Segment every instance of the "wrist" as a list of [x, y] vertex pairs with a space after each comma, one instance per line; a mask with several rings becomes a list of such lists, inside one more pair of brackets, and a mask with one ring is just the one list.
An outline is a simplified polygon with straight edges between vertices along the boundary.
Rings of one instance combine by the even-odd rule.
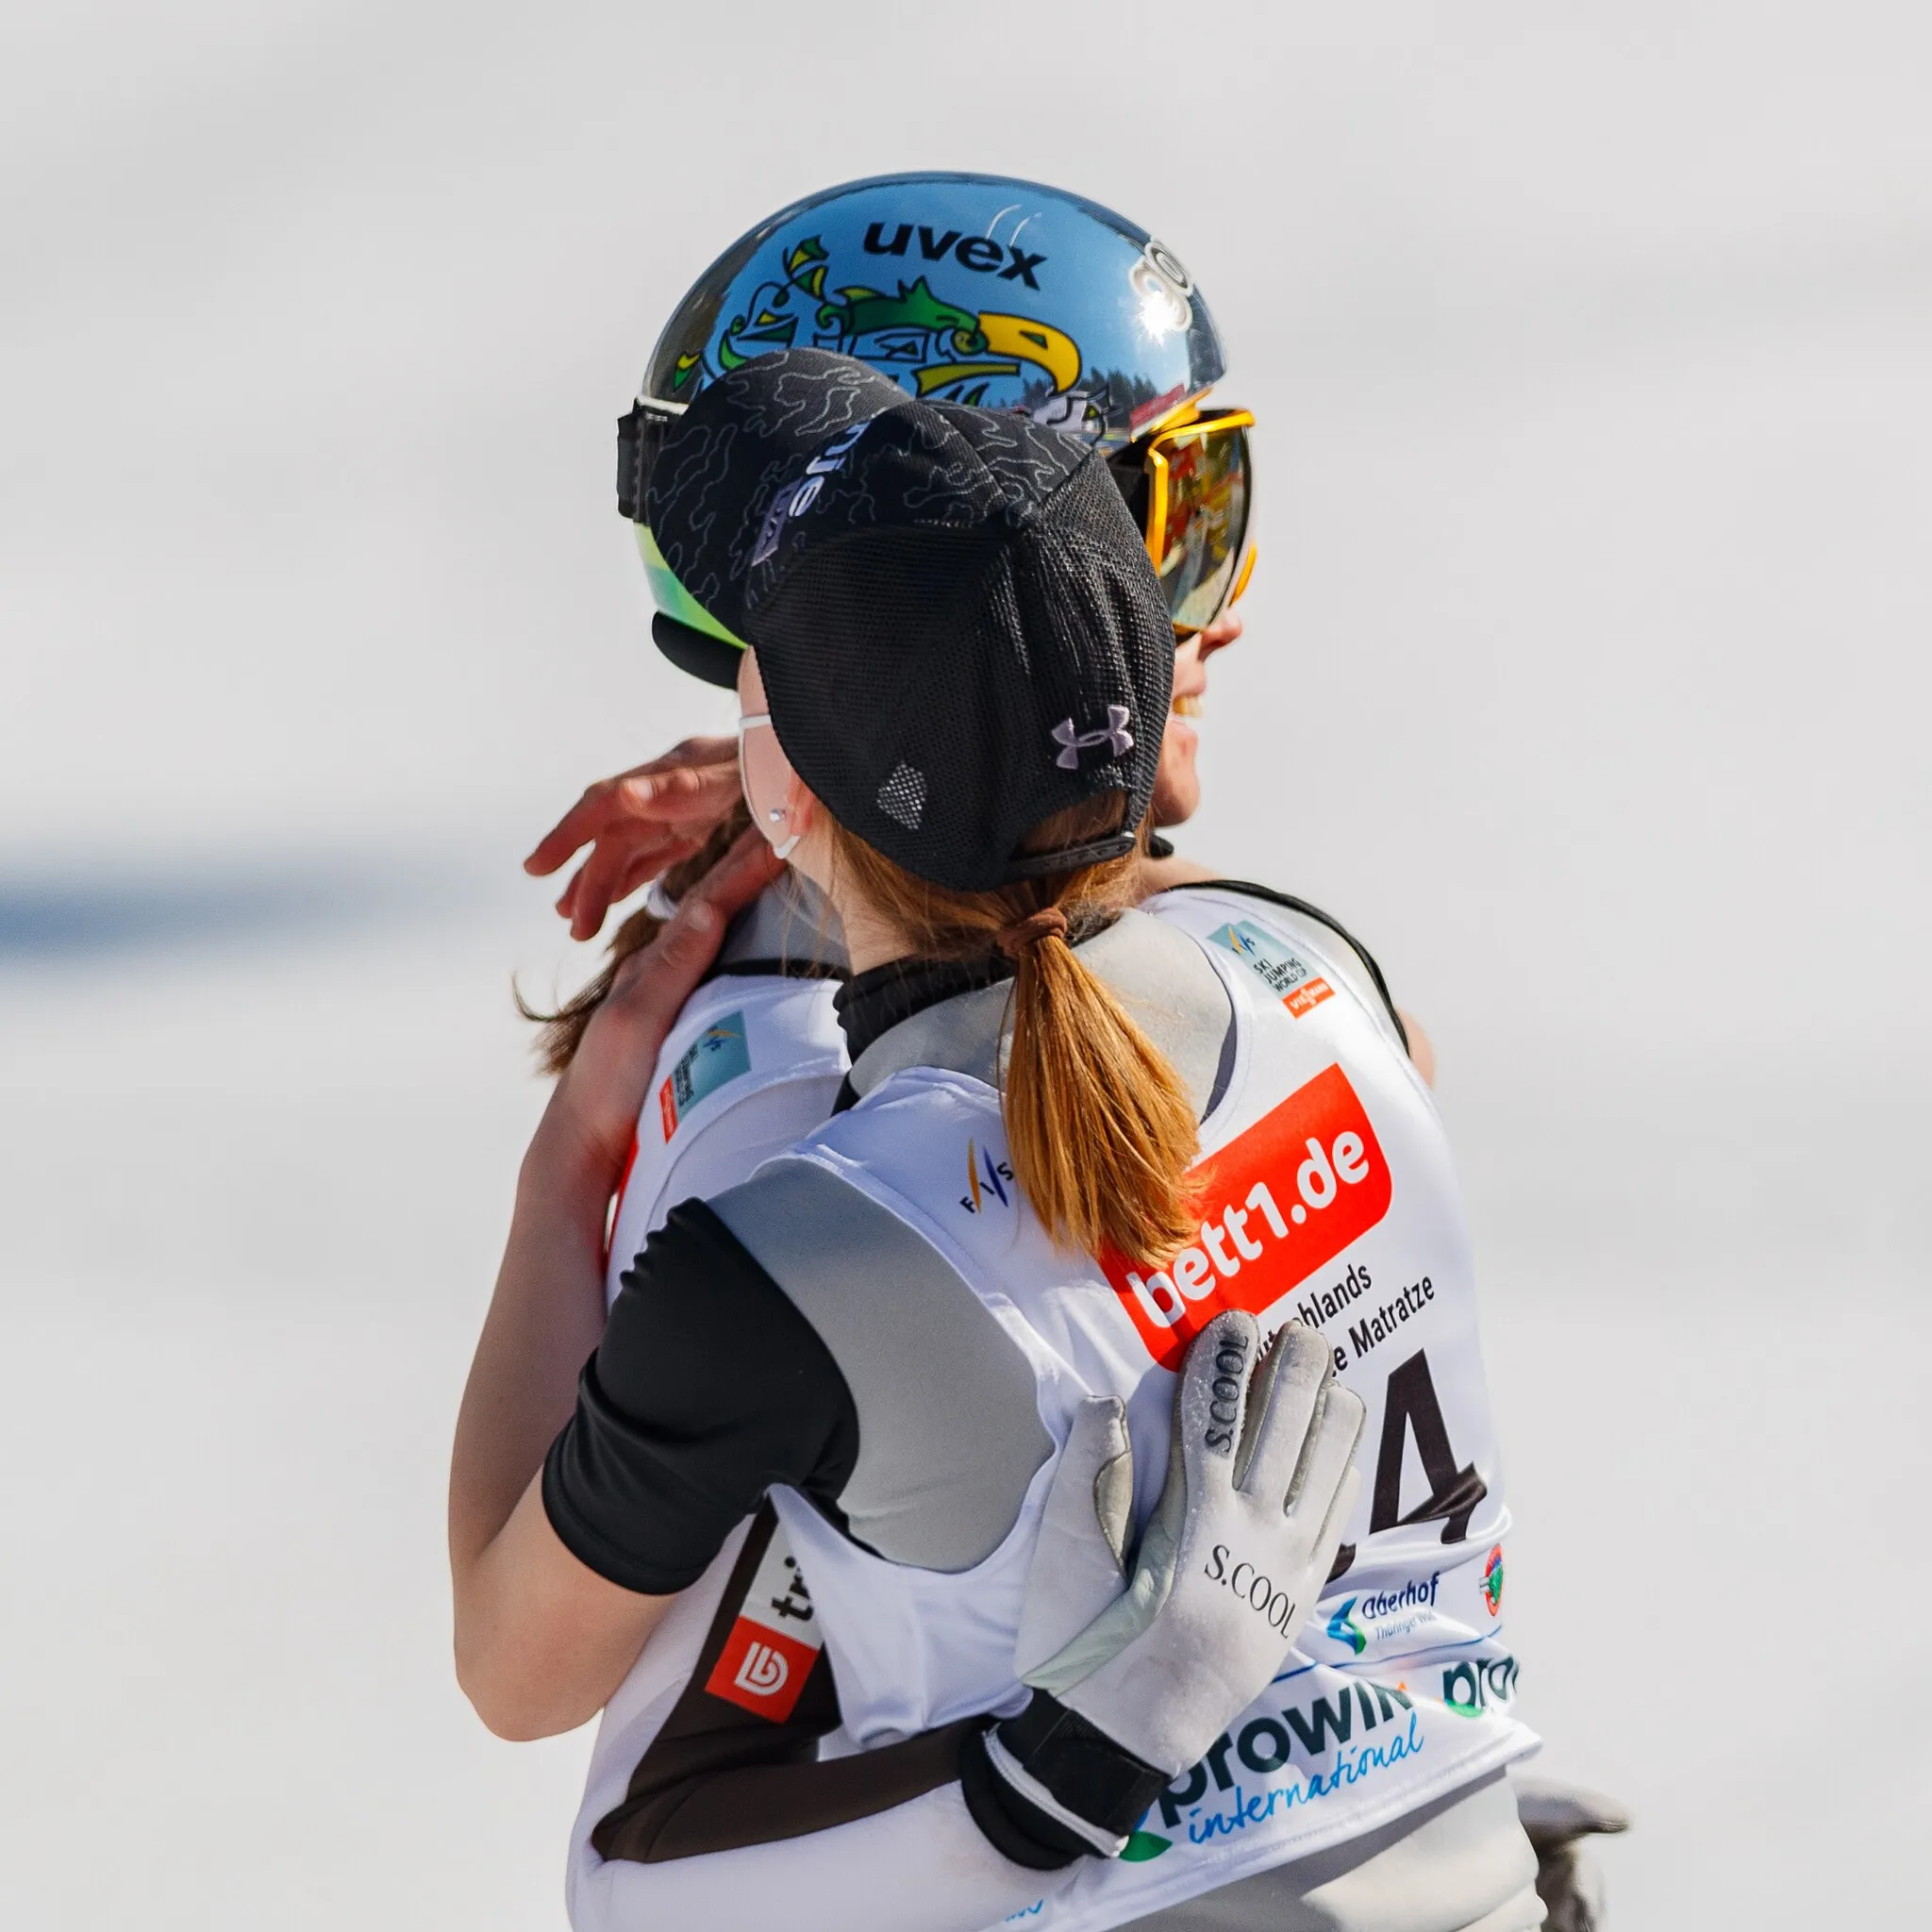
[[593, 1208], [600, 1217], [621, 1180], [629, 1147], [615, 1150], [608, 1134], [601, 1133], [578, 1115], [559, 1083], [543, 1113], [520, 1165], [516, 1205], [520, 1213], [533, 1206], [579, 1211]]
[[1081, 1855], [1116, 1857], [1146, 1810], [1171, 1780], [1167, 1773], [1149, 1765], [1049, 1694], [1036, 1690], [1023, 1711], [969, 1735], [961, 1750], [961, 1787], [968, 1807], [984, 1835], [1007, 1858], [1033, 1869], [1058, 1869]]

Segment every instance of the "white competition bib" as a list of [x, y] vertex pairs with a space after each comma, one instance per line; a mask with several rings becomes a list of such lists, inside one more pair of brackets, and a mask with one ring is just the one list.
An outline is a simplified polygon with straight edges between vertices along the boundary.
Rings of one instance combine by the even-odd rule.
[[623, 1274], [677, 1201], [711, 1195], [746, 1178], [756, 1165], [810, 1130], [829, 1114], [848, 1062], [833, 1003], [838, 980], [758, 974], [716, 976], [692, 994], [660, 1050], [639, 1120], [611, 1226], [607, 1273], [607, 1303], [615, 1301]]
[[[1337, 1574], [1278, 1679], [1150, 1809], [1120, 1860], [1093, 1862], [1024, 1922], [1082, 1932], [1128, 1921], [1370, 1831], [1535, 1749], [1536, 1738], [1507, 1715], [1517, 1670], [1504, 1641], [1504, 1549], [1508, 1524], [1476, 1326], [1473, 1270], [1458, 1191], [1435, 1106], [1333, 938], [1244, 894], [1188, 891], [1147, 908], [1202, 943], [1235, 999], [1238, 1041], [1227, 1091], [1203, 1125], [1201, 1237], [1162, 1270], [1067, 1257], [1049, 1243], [1012, 1177], [996, 1091], [967, 1075], [923, 1067], [892, 1075], [797, 1150], [888, 1208], [945, 1255], [1034, 1365], [1041, 1420], [1059, 1444], [1082, 1396], [1113, 1392], [1127, 1401], [1141, 1522], [1164, 1480], [1173, 1376], [1187, 1343], [1222, 1307], [1247, 1307], [1267, 1330], [1294, 1316], [1321, 1329], [1368, 1411], [1360, 1457], [1365, 1483]], [[790, 1491], [776, 1492], [779, 1515], [810, 1584], [848, 1734], [868, 1746], [1024, 1701], [1011, 1661], [1014, 1630], [1053, 1460], [1047, 1461], [1006, 1541], [974, 1569], [952, 1574], [894, 1564], [856, 1546]]]

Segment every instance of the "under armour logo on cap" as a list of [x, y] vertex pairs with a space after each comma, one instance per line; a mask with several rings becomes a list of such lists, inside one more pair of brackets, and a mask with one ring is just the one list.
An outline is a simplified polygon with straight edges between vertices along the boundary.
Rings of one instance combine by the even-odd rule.
[[1058, 767], [1071, 770], [1078, 767], [1080, 751], [1104, 743], [1110, 746], [1110, 758], [1121, 758], [1133, 747], [1135, 740], [1126, 728], [1130, 713], [1127, 706], [1108, 705], [1107, 726], [1086, 732], [1076, 732], [1071, 716], [1052, 727], [1051, 736], [1061, 748], [1054, 761]]

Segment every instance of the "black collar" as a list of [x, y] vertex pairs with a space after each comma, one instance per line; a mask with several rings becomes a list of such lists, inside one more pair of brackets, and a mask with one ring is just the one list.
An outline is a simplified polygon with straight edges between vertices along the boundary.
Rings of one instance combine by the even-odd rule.
[[[963, 961], [905, 958], [845, 978], [833, 1002], [853, 1062], [889, 1030], [924, 1009], [949, 999], [1013, 978], [1015, 964], [995, 950]], [[1070, 937], [1075, 947], [1112, 926], [1118, 913], [1090, 913], [1078, 920]]]
[[935, 961], [908, 958], [890, 962], [846, 978], [834, 998], [834, 1009], [846, 1040], [849, 1057], [855, 1063], [873, 1043], [896, 1025], [927, 1008], [1013, 977], [1014, 964], [1000, 954], [992, 952], [974, 959]]

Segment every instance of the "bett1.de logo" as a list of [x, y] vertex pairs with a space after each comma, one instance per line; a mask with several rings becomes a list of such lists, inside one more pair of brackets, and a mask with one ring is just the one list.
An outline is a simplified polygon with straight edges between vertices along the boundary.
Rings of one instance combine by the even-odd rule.
[[1196, 1243], [1182, 1248], [1165, 1269], [1154, 1269], [1106, 1252], [1100, 1262], [1156, 1361], [1177, 1371], [1190, 1341], [1222, 1309], [1266, 1310], [1385, 1217], [1392, 1196], [1388, 1166], [1361, 1103], [1340, 1066], [1329, 1066], [1196, 1170], [1204, 1218]]

